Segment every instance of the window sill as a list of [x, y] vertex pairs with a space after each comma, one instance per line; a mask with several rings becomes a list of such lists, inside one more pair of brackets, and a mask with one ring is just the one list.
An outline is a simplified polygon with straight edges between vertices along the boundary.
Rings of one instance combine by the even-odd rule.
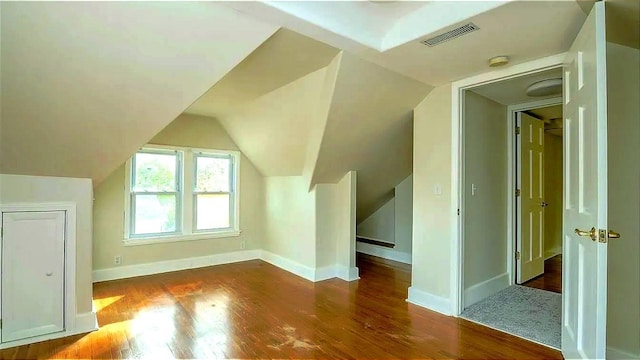
[[226, 231], [203, 233], [198, 233], [186, 235], [181, 235], [159, 236], [143, 238], [131, 238], [123, 240], [123, 246], [134, 246], [167, 243], [186, 241], [203, 240], [207, 239], [222, 238], [236, 237], [240, 236], [241, 232], [240, 230], [228, 230]]

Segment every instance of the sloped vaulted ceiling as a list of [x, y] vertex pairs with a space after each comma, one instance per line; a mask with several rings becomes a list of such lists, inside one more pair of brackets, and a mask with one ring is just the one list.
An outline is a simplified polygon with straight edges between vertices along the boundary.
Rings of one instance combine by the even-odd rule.
[[[308, 146], [312, 137], [316, 136], [316, 128], [318, 105], [326, 76], [326, 67], [338, 54], [339, 50], [315, 40], [285, 29], [281, 29], [265, 42], [187, 109], [186, 113], [215, 117], [264, 176], [291, 176], [302, 175]], [[326, 116], [322, 120], [322, 130], [326, 120]]]
[[187, 109], [187, 113], [218, 118], [224, 118], [235, 113], [245, 104], [326, 66], [337, 54], [340, 50], [287, 29], [281, 28], [240, 63]]
[[323, 138], [317, 158], [312, 180], [312, 184], [337, 182], [347, 171], [354, 170], [358, 171], [358, 221], [367, 217], [389, 194], [395, 186], [412, 173], [412, 121], [413, 117], [412, 110], [428, 93], [433, 88], [422, 83], [363, 60], [351, 54], [343, 53], [336, 81]]
[[76, 2], [22, 3], [3, 2], [1, 13], [2, 112], [0, 146], [0, 172], [8, 173], [92, 178], [97, 184], [123, 162], [140, 146], [150, 139], [237, 64], [276, 31], [277, 27], [242, 15], [231, 9], [212, 3], [179, 2], [173, 3]]

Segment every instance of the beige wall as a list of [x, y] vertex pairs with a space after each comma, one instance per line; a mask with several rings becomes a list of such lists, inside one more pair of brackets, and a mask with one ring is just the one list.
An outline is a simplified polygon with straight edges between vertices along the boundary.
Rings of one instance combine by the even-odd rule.
[[413, 196], [413, 175], [408, 176], [408, 177], [395, 187], [395, 245], [394, 250], [405, 253], [411, 254], [412, 248]]
[[302, 175], [308, 148], [316, 120], [318, 108], [327, 73], [326, 69], [322, 68], [260, 97], [239, 107], [237, 111], [224, 117], [220, 118], [220, 122], [233, 138], [246, 155], [253, 161], [264, 176], [297, 176]]
[[263, 249], [280, 256], [308, 267], [315, 268], [316, 264], [316, 244], [315, 193], [308, 190], [308, 185], [302, 176], [283, 176], [279, 177], [265, 177], [265, 190], [266, 240], [263, 245]]
[[64, 202], [76, 202], [76, 314], [88, 313], [92, 312], [92, 259], [91, 255], [92, 241], [92, 179], [44, 177], [13, 175], [2, 175], [0, 177], [0, 203]]
[[363, 237], [390, 242], [394, 244], [393, 250], [409, 254], [411, 253], [412, 234], [413, 190], [413, 177], [411, 174], [394, 188], [394, 197], [386, 203], [357, 226], [357, 235]]
[[[113, 260], [116, 255], [122, 255], [122, 265], [130, 265], [201, 256], [240, 250], [243, 241], [246, 249], [260, 249], [264, 232], [264, 219], [262, 210], [264, 206], [264, 192], [263, 177], [246, 157], [242, 156], [240, 163], [240, 229], [243, 233], [238, 237], [221, 238], [136, 246], [123, 246], [124, 228], [124, 193], [125, 169], [123, 164], [95, 189], [94, 215], [93, 270], [114, 267]], [[149, 143], [168, 145], [229, 150], [239, 150], [224, 130], [214, 119], [189, 115], [181, 115], [152, 139]]]
[[548, 205], [544, 211], [544, 250], [545, 258], [557, 254], [562, 253], [562, 245], [563, 187], [563, 138], [546, 132], [544, 136], [544, 200]]
[[318, 184], [315, 188], [316, 204], [316, 267], [330, 266], [336, 264], [337, 248], [337, 240], [339, 235], [337, 209], [338, 202], [336, 184]]
[[[413, 187], [413, 220], [412, 287], [438, 297], [449, 298], [450, 293], [451, 243], [454, 239], [451, 232], [451, 215], [453, 211], [451, 196], [451, 145], [451, 125], [451, 84], [435, 88], [414, 110]], [[432, 194], [436, 184], [442, 189], [441, 195]]]
[[[464, 289], [506, 273], [507, 240], [506, 236], [507, 222], [507, 130], [506, 107], [471, 91], [465, 92], [464, 146], [464, 255]], [[476, 185], [476, 194], [472, 194], [472, 185]]]
[[388, 201], [368, 217], [357, 225], [357, 234], [358, 236], [390, 243], [395, 243], [395, 197]]
[[321, 148], [322, 140], [324, 136], [328, 115], [331, 107], [332, 99], [334, 93], [337, 76], [343, 52], [339, 52], [325, 69], [325, 77], [323, 81], [321, 91], [316, 103], [315, 114], [312, 118], [310, 124], [310, 132], [306, 151], [303, 171], [303, 175], [310, 188], [313, 188], [312, 179], [313, 175]]
[[336, 193], [337, 197], [335, 210], [337, 218], [336, 222], [338, 231], [337, 233], [336, 252], [337, 250], [336, 262], [340, 269], [349, 273], [347, 274], [342, 274], [342, 278], [348, 277], [351, 281], [357, 277], [355, 252], [356, 220], [356, 193], [357, 173], [354, 171], [348, 171], [336, 185]]
[[[607, 327], [607, 347], [618, 350], [618, 356], [624, 358], [640, 358], [640, 197], [640, 162], [638, 158], [640, 151], [640, 107], [638, 101], [640, 97], [639, 50], [610, 43], [607, 47], [608, 135], [608, 201], [608, 222], [609, 228], [620, 233], [622, 238], [610, 240], [608, 248], [608, 294]], [[629, 354], [623, 356], [620, 351]], [[607, 358], [613, 357], [610, 353]]]
[[355, 218], [355, 194], [352, 187], [355, 183], [356, 172], [349, 172], [336, 184], [319, 184], [315, 186], [316, 204], [316, 267], [337, 265], [337, 275], [345, 280], [349, 277], [346, 269], [355, 267]]

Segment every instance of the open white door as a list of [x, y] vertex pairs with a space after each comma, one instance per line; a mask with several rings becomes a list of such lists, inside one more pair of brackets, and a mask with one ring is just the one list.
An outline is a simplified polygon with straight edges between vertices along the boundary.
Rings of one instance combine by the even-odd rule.
[[544, 214], [543, 209], [546, 204], [543, 199], [544, 139], [544, 122], [524, 113], [517, 113], [519, 125], [521, 129], [520, 136], [520, 186], [521, 192], [520, 196], [521, 202], [520, 229], [518, 249], [520, 255], [517, 259], [517, 282], [521, 284], [544, 273]]
[[604, 359], [606, 346], [607, 256], [607, 159], [606, 39], [605, 34], [605, 2], [596, 2], [571, 48], [565, 65], [564, 88], [564, 114], [565, 118], [564, 139], [564, 176], [566, 188], [564, 192], [563, 257], [563, 289], [562, 352], [566, 359]]

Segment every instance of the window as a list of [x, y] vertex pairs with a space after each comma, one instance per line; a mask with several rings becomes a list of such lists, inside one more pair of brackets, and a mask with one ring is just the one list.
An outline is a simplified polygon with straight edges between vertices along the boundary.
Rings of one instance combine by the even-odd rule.
[[160, 242], [202, 239], [205, 238], [239, 236], [238, 219], [238, 182], [239, 152], [149, 145], [136, 153], [127, 163], [125, 201], [125, 237], [124, 241], [126, 245], [137, 245]]

